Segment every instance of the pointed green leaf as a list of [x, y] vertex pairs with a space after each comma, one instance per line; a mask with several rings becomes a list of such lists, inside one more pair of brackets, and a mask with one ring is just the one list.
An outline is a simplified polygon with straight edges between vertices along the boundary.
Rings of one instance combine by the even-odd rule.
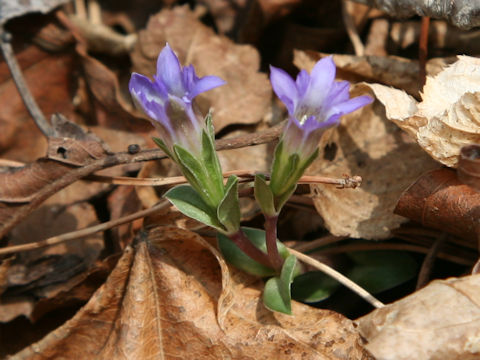
[[280, 277], [274, 277], [268, 280], [266, 283], [263, 295], [263, 302], [266, 307], [271, 310], [291, 315], [291, 292], [290, 290], [296, 267], [296, 257], [290, 254], [285, 261], [281, 271]]
[[310, 303], [319, 302], [331, 296], [340, 286], [339, 282], [322, 272], [316, 271], [311, 271], [295, 277], [292, 287], [292, 298], [299, 301]]
[[348, 255], [355, 263], [354, 267], [349, 271], [347, 275], [350, 279], [370, 292], [375, 294], [395, 287], [415, 277], [418, 269], [418, 265], [411, 255], [405, 252], [397, 251], [378, 251], [361, 251], [348, 253]]
[[[223, 256], [227, 262], [244, 271], [250, 274], [263, 277], [275, 275], [275, 271], [274, 270], [259, 263], [249, 257], [232, 241], [224, 234], [219, 233], [217, 236], [218, 246]], [[245, 227], [240, 228], [254, 245], [265, 253], [267, 252], [266, 248], [265, 233], [263, 230]], [[277, 241], [277, 246], [280, 254], [285, 260], [290, 254], [285, 246], [281, 242]]]
[[217, 219], [215, 210], [208, 206], [194, 189], [189, 185], [181, 185], [175, 187], [167, 192], [164, 196], [185, 215], [216, 229], [224, 232], [224, 229]]
[[266, 215], [272, 216], [277, 215], [275, 208], [274, 201], [274, 197], [272, 192], [269, 186], [265, 180], [264, 176], [257, 174], [255, 177], [254, 187], [254, 191], [255, 197], [263, 213]]
[[205, 169], [211, 189], [211, 196], [218, 202], [224, 195], [223, 176], [217, 153], [216, 152], [214, 143], [211, 138], [206, 131], [202, 131], [202, 151], [203, 165]]
[[168, 156], [172, 159], [175, 160], [172, 154], [164, 142], [164, 141], [159, 138], [155, 137], [152, 137], [152, 139], [159, 148]]
[[225, 227], [229, 233], [233, 233], [237, 232], [240, 226], [240, 208], [238, 194], [238, 180], [237, 176], [233, 175], [228, 178], [227, 183], [225, 187], [225, 194], [219, 205], [217, 209], [217, 216], [219, 220]]

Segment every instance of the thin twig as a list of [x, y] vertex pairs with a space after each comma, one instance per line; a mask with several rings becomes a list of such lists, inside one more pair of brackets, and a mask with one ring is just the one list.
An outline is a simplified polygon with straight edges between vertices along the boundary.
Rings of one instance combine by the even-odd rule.
[[430, 17], [424, 16], [423, 18], [422, 16], [421, 29], [419, 43], [419, 76], [420, 88], [424, 87], [426, 80], [426, 66], [428, 50], [428, 37], [429, 33]]
[[416, 288], [417, 290], [421, 288], [427, 284], [430, 278], [430, 275], [436, 258], [438, 254], [440, 249], [445, 242], [447, 238], [447, 233], [442, 233], [435, 241], [432, 246], [428, 251], [420, 269], [417, 281]]
[[[86, 178], [87, 180], [118, 185], [151, 186], [176, 185], [188, 182], [184, 176], [178, 176], [162, 178], [139, 178], [115, 176], [95, 175], [91, 175]], [[359, 186], [362, 180], [361, 177], [357, 176], [342, 178], [333, 178], [321, 176], [302, 176], [297, 183], [302, 184], [306, 184], [319, 183], [336, 185], [340, 188], [355, 188]], [[223, 177], [228, 177], [232, 175], [236, 175], [240, 178], [240, 182], [244, 182], [253, 181], [256, 172], [245, 170], [232, 170], [223, 173]], [[269, 174], [263, 174], [268, 180], [269, 178]]]
[[0, 255], [9, 254], [33, 250], [45, 247], [56, 245], [67, 241], [79, 239], [101, 231], [104, 231], [109, 229], [135, 220], [150, 215], [163, 209], [171, 205], [167, 200], [163, 200], [162, 202], [148, 209], [136, 212], [132, 214], [113, 220], [90, 227], [63, 234], [58, 236], [51, 237], [41, 241], [19, 245], [0, 248]]
[[364, 289], [340, 273], [327, 265], [322, 263], [319, 261], [294, 249], [288, 248], [289, 252], [305, 263], [312, 266], [338, 281], [339, 282], [357, 294], [368, 302], [376, 308], [381, 308], [385, 306], [385, 305]]
[[365, 52], [365, 48], [361, 40], [354, 22], [349, 12], [347, 0], [341, 0], [342, 8], [342, 15], [344, 23], [347, 33], [354, 48], [356, 56], [363, 56]]
[[53, 134], [53, 130], [35, 101], [26, 83], [19, 65], [15, 57], [11, 44], [11, 35], [0, 26], [0, 47], [3, 55], [19, 93], [28, 111], [38, 127], [45, 136], [50, 136]]

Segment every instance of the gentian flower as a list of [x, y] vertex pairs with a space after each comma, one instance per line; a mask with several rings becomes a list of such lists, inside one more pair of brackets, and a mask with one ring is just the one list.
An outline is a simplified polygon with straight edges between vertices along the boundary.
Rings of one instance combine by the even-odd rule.
[[192, 100], [201, 93], [225, 84], [223, 80], [215, 76], [207, 76], [198, 78], [192, 65], [187, 66], [182, 68], [177, 57], [168, 44], [164, 48], [160, 53], [157, 62], [157, 73], [152, 80], [145, 76], [137, 73], [132, 74], [129, 84], [129, 89], [137, 106], [141, 108], [146, 115], [152, 119], [152, 123], [158, 131], [170, 154], [174, 154], [173, 145], [178, 144], [193, 154], [199, 154], [201, 150], [201, 141], [202, 131], [205, 127], [205, 121], [196, 110]]
[[350, 99], [349, 92], [350, 85], [348, 81], [335, 81], [336, 67], [331, 57], [326, 57], [317, 62], [310, 75], [306, 70], [301, 70], [295, 81], [283, 70], [271, 66], [271, 81], [274, 92], [286, 106], [289, 114], [289, 119], [283, 134], [284, 145], [289, 152], [301, 154], [301, 157], [309, 157], [317, 148], [321, 136], [326, 129], [339, 124], [341, 116], [354, 111], [372, 102], [372, 98], [368, 96], [361, 96]]
[[368, 96], [361, 96], [350, 99], [349, 92], [350, 85], [348, 81], [335, 81], [336, 67], [331, 57], [326, 57], [317, 62], [310, 75], [305, 69], [300, 71], [295, 81], [283, 70], [271, 66], [271, 81], [274, 92], [287, 107], [289, 117], [275, 154], [270, 184], [271, 189], [276, 199], [276, 207], [281, 207], [288, 197], [295, 189], [296, 183], [306, 169], [318, 154], [318, 143], [325, 130], [340, 123], [341, 116], [352, 112], [372, 102], [372, 98]]

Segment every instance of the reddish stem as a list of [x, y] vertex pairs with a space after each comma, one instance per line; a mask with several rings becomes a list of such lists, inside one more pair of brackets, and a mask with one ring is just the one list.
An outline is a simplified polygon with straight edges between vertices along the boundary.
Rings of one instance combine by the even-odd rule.
[[273, 216], [269, 216], [265, 215], [266, 244], [267, 248], [268, 257], [275, 270], [279, 272], [282, 268], [284, 260], [280, 255], [278, 250], [277, 243], [277, 229], [278, 215]]
[[241, 229], [238, 232], [228, 237], [247, 255], [251, 258], [258, 262], [267, 267], [272, 268], [272, 265], [269, 258], [266, 253], [265, 253], [259, 249], [254, 245], [252, 243], [244, 233]]

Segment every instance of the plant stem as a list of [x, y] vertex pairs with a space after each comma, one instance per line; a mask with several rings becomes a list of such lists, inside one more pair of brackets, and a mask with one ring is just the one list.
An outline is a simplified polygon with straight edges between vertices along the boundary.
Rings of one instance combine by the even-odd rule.
[[274, 269], [278, 271], [282, 270], [283, 262], [284, 262], [278, 251], [277, 244], [277, 229], [278, 215], [270, 216], [265, 215], [266, 244], [267, 248], [268, 257]]
[[268, 255], [256, 247], [248, 238], [240, 228], [239, 231], [233, 235], [229, 235], [229, 238], [247, 255], [256, 261], [267, 267], [272, 268], [272, 265], [268, 256]]

